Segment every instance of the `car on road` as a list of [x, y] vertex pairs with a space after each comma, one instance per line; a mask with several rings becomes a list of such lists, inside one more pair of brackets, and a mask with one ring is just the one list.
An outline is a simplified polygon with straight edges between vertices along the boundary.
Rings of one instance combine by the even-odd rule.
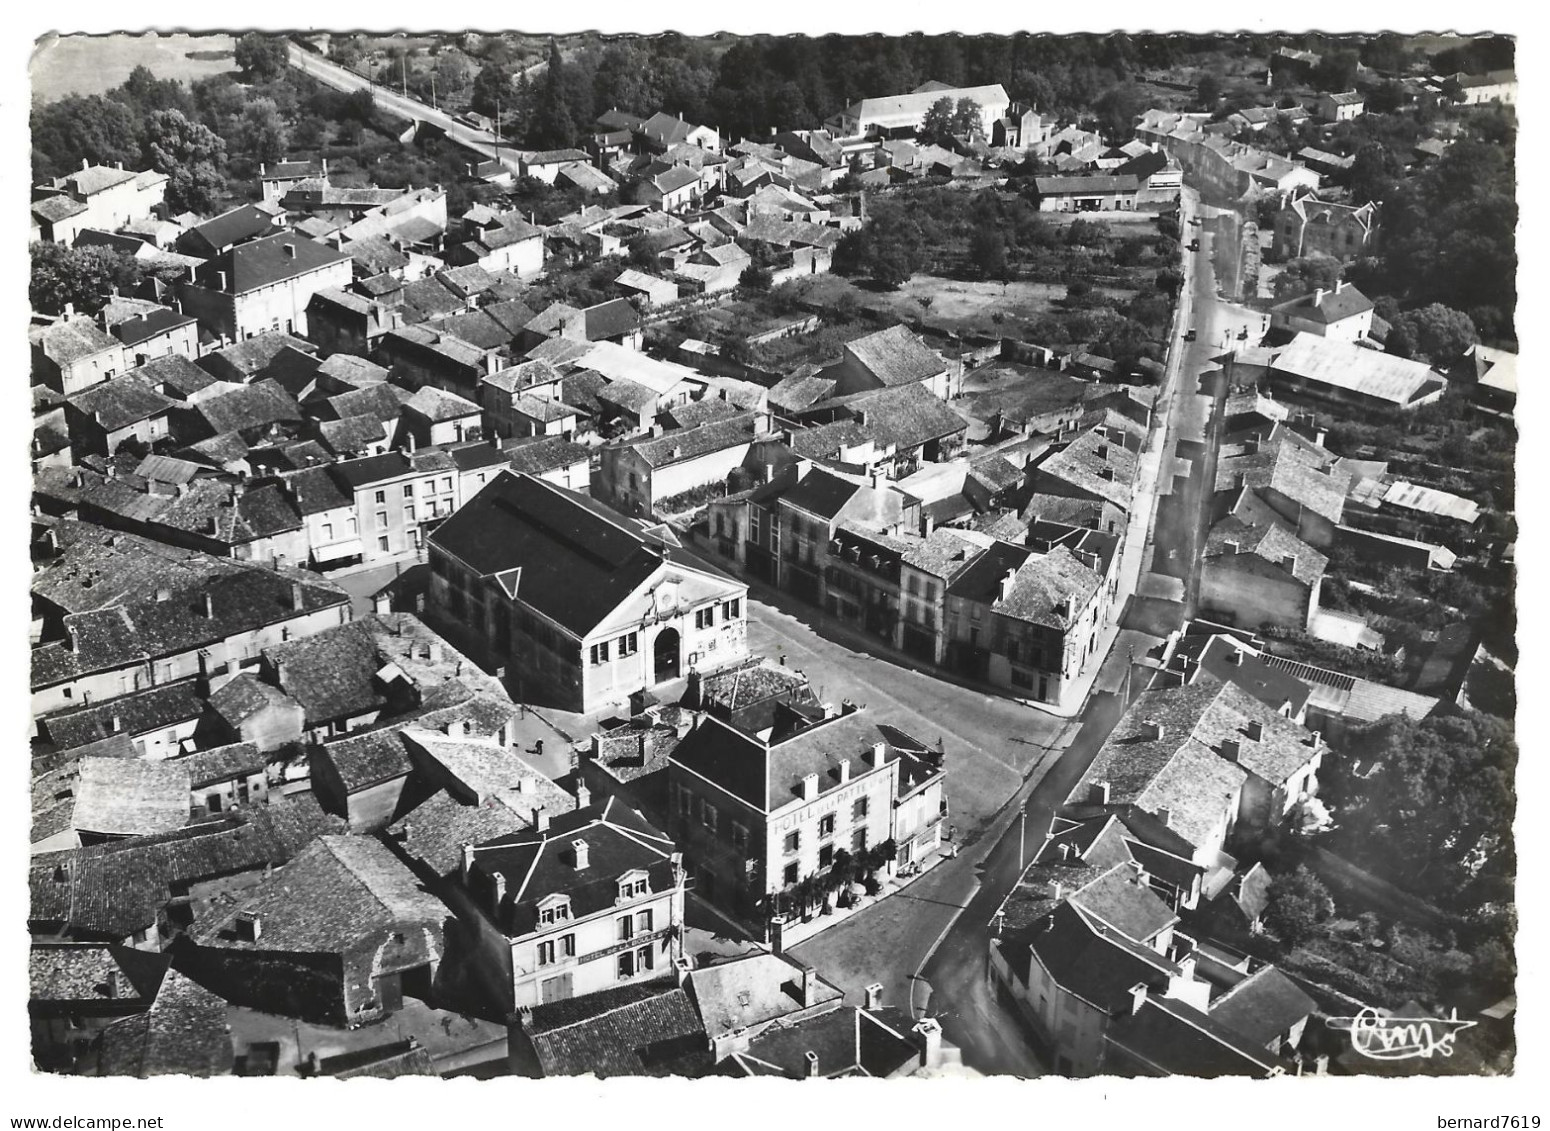
[[1187, 249], [1194, 252], [1199, 251], [1200, 246], [1198, 238], [1191, 241]]
[[1186, 333], [1184, 337], [1186, 342], [1194, 342], [1197, 338], [1197, 333], [1195, 328], [1190, 328]]

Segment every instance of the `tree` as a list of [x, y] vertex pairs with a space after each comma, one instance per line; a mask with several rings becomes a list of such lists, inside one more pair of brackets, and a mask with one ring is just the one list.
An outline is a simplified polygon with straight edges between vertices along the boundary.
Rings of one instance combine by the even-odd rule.
[[545, 148], [570, 148], [577, 142], [577, 128], [567, 91], [567, 70], [556, 40], [552, 40], [542, 86], [539, 91], [526, 141], [530, 144]]
[[141, 154], [139, 131], [142, 120], [123, 102], [94, 95], [86, 97], [72, 95], [57, 101], [33, 106], [31, 118], [33, 179], [38, 183], [78, 170], [83, 160], [92, 164], [132, 166], [139, 161]]
[[115, 289], [130, 290], [138, 286], [143, 278], [143, 270], [139, 262], [126, 253], [104, 246], [84, 246], [76, 249], [54, 242], [38, 242], [31, 245], [31, 274], [29, 288], [29, 299], [34, 310], [50, 314], [61, 314], [68, 303], [80, 314], [95, 315], [104, 306], [108, 295]]
[[769, 269], [751, 261], [741, 274], [740, 279], [740, 285], [751, 291], [765, 292], [769, 290], [773, 281], [772, 273]]
[[1478, 341], [1477, 329], [1467, 314], [1434, 302], [1420, 309], [1400, 314], [1387, 345], [1388, 352], [1425, 361], [1439, 367], [1447, 367], [1457, 361], [1469, 347]]
[[1005, 238], [1000, 230], [992, 227], [979, 227], [970, 240], [970, 259], [982, 278], [989, 280], [999, 278], [1004, 272], [1007, 266], [1007, 250]]
[[1285, 301], [1313, 292], [1319, 289], [1332, 290], [1341, 278], [1341, 264], [1331, 257], [1317, 255], [1289, 260], [1276, 278], [1273, 287], [1277, 302]]
[[969, 98], [960, 98], [957, 103], [951, 118], [951, 134], [972, 136], [982, 134], [984, 129], [982, 108], [978, 102]]
[[512, 91], [510, 74], [504, 66], [492, 61], [487, 61], [474, 79], [471, 106], [474, 111], [492, 117], [496, 115], [502, 103], [510, 104]]
[[288, 65], [288, 48], [286, 38], [251, 32], [241, 37], [234, 47], [234, 59], [238, 67], [249, 81], [268, 81], [282, 77]]
[[225, 160], [225, 142], [205, 126], [192, 122], [178, 110], [153, 112], [146, 124], [145, 157], [149, 166], [169, 176], [165, 200], [172, 211], [207, 211], [213, 207], [217, 196], [225, 190], [225, 179], [221, 169]]
[[1357, 78], [1358, 57], [1355, 51], [1326, 51], [1309, 76], [1316, 89], [1332, 92], [1345, 92], [1353, 89]]
[[1222, 83], [1214, 71], [1206, 71], [1200, 79], [1197, 85], [1197, 95], [1202, 109], [1207, 112], [1213, 111], [1222, 94]]
[[870, 269], [871, 276], [877, 284], [887, 290], [897, 290], [910, 280], [913, 270], [909, 255], [904, 249], [893, 245], [875, 247], [871, 256]]
[[290, 149], [290, 130], [274, 101], [261, 98], [250, 102], [244, 108], [236, 136], [241, 150], [253, 161], [264, 163], [276, 163], [284, 160]]
[[1264, 918], [1265, 926], [1289, 948], [1298, 946], [1318, 933], [1319, 926], [1334, 914], [1334, 903], [1323, 883], [1304, 866], [1300, 864], [1294, 873], [1275, 877], [1270, 885]]
[[145, 65], [137, 65], [126, 80], [117, 90], [110, 92], [110, 96], [131, 106], [137, 114], [143, 116], [158, 109], [178, 109], [191, 114], [195, 108], [189, 92], [177, 79], [158, 79]]
[[1109, 141], [1117, 144], [1131, 136], [1137, 117], [1146, 109], [1147, 99], [1142, 89], [1135, 83], [1122, 83], [1106, 89], [1093, 105], [1098, 129]]
[[1355, 203], [1382, 202], [1393, 192], [1403, 175], [1403, 163], [1382, 144], [1374, 142], [1362, 146], [1355, 154], [1347, 182]]
[[470, 67], [465, 57], [456, 51], [444, 51], [438, 55], [435, 70], [435, 87], [438, 100], [462, 97], [469, 84]]
[[951, 133], [954, 119], [954, 104], [950, 98], [944, 96], [933, 103], [924, 116], [918, 133], [924, 138], [937, 138]]

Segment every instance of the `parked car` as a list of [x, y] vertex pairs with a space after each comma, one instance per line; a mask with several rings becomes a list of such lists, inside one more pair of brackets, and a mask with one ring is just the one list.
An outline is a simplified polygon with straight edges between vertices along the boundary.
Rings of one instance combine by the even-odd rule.
[[1185, 340], [1188, 342], [1194, 342], [1197, 338], [1197, 333], [1195, 328], [1190, 328], [1185, 335]]

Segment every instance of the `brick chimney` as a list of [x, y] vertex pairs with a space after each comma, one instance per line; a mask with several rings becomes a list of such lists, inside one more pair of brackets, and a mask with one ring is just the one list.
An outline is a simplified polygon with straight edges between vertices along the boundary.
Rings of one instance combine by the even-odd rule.
[[942, 1031], [940, 1023], [935, 1018], [924, 1018], [913, 1026], [911, 1031], [920, 1055], [920, 1066], [924, 1068], [935, 1067], [941, 1063], [941, 1049]]
[[819, 1059], [816, 1053], [810, 1050], [805, 1053], [807, 1078], [816, 1078], [820, 1076], [820, 1070]]
[[810, 1007], [816, 1004], [820, 987], [818, 977], [814, 968], [808, 965], [802, 965], [800, 972], [800, 985], [803, 1007]]
[[578, 838], [571, 843], [576, 871], [585, 871], [589, 864], [589, 848], [587, 843], [584, 839]]
[[882, 994], [884, 987], [879, 983], [873, 983], [865, 987], [865, 1008], [870, 1011], [878, 1009], [881, 1005]]
[[533, 820], [536, 831], [545, 835], [549, 832], [550, 824], [550, 816], [544, 806], [539, 806], [534, 809]]

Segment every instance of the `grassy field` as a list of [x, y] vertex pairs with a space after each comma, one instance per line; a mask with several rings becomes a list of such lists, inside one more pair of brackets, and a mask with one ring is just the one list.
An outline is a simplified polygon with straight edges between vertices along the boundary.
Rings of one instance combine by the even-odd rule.
[[[1020, 281], [1007, 284], [949, 279], [930, 275], [916, 275], [897, 291], [881, 292], [859, 287], [841, 275], [821, 276], [805, 284], [804, 301], [832, 308], [848, 295], [862, 308], [886, 312], [904, 322], [915, 322], [961, 334], [993, 336], [1011, 332], [1015, 327], [1056, 309], [1056, 302], [1065, 296], [1065, 285]], [[1135, 292], [1120, 288], [1098, 288], [1106, 294], [1123, 301]]]
[[44, 38], [35, 45], [30, 67], [33, 98], [47, 103], [73, 94], [84, 95], [101, 94], [122, 84], [137, 65], [145, 65], [159, 78], [189, 81], [236, 70], [232, 55], [235, 40], [229, 35], [192, 36], [184, 34], [148, 35], [72, 36]]

